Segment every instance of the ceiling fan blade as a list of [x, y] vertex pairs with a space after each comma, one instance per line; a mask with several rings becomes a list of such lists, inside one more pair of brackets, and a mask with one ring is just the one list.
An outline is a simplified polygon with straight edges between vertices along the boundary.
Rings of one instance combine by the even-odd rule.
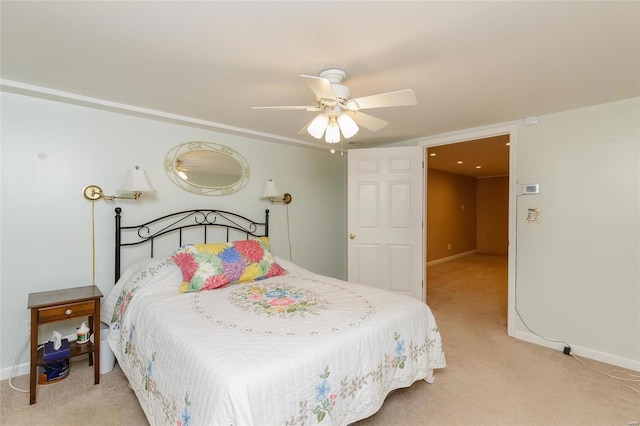
[[305, 111], [314, 112], [321, 111], [322, 109], [321, 107], [317, 106], [268, 106], [264, 107], [251, 107], [251, 109], [259, 109], [282, 110], [301, 110]]
[[330, 82], [325, 78], [305, 75], [301, 75], [308, 87], [313, 91], [316, 96], [318, 100], [336, 101], [336, 96], [333, 90]]
[[355, 111], [345, 110], [344, 112], [350, 116], [358, 125], [367, 129], [374, 132], [379, 130], [390, 124], [386, 121], [378, 118], [368, 114], [359, 111]]
[[356, 111], [363, 109], [413, 105], [417, 104], [417, 100], [414, 92], [410, 89], [403, 90], [356, 98], [349, 100], [344, 107], [349, 110]]

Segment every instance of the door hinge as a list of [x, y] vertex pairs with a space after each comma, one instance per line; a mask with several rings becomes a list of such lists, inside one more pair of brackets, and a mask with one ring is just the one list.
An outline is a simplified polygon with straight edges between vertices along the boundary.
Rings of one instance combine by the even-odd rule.
[[424, 288], [424, 281], [421, 281], [422, 288]]

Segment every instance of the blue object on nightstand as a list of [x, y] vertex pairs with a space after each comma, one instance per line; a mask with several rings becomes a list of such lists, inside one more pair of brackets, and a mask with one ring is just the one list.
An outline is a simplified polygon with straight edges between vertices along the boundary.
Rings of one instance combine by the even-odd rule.
[[54, 343], [51, 341], [44, 343], [44, 363], [50, 363], [69, 358], [70, 351], [68, 338], [61, 339], [61, 345], [59, 349], [54, 349]]
[[65, 359], [45, 364], [44, 366], [38, 367], [42, 369], [41, 374], [40, 380], [39, 384], [46, 384], [54, 382], [66, 378], [69, 372], [69, 359], [67, 358]]

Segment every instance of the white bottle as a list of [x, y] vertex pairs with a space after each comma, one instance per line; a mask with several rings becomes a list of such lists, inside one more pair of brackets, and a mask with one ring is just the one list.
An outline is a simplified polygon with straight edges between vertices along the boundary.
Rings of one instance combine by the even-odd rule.
[[83, 344], [89, 341], [90, 333], [90, 329], [87, 327], [86, 322], [82, 322], [81, 326], [77, 330], [77, 343], [79, 344]]

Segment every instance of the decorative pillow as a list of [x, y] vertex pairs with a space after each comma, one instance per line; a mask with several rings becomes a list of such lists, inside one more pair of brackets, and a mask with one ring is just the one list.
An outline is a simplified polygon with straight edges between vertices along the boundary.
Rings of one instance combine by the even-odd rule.
[[194, 292], [219, 288], [228, 284], [251, 282], [275, 276], [287, 274], [285, 270], [277, 264], [270, 250], [270, 244], [267, 236], [262, 238], [210, 244], [186, 245], [177, 250], [172, 257], [173, 261], [180, 267], [183, 275], [183, 281], [180, 288], [180, 292]]

